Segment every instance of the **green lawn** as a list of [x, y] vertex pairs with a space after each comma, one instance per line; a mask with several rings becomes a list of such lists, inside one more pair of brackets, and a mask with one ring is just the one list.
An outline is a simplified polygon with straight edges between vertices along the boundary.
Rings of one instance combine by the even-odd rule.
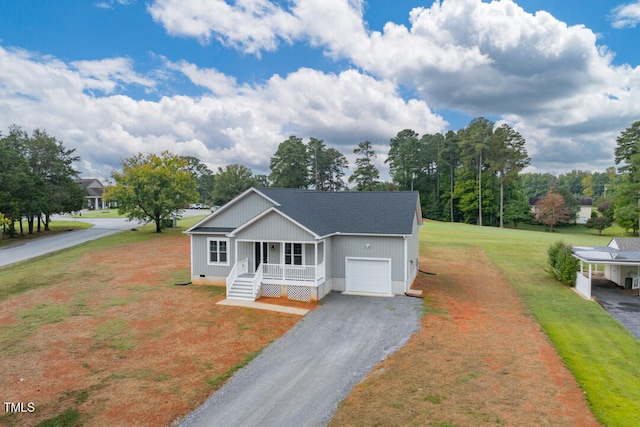
[[79, 219], [83, 217], [88, 218], [124, 218], [127, 216], [118, 214], [118, 209], [100, 209], [96, 210], [84, 210], [80, 213], [76, 213], [68, 216]]
[[[440, 247], [461, 246], [480, 246], [520, 294], [533, 316], [538, 320], [585, 393], [595, 417], [603, 424], [610, 426], [628, 426], [633, 419], [636, 425], [640, 420], [640, 341], [632, 335], [595, 302], [583, 300], [569, 288], [550, 278], [545, 272], [548, 246], [559, 239], [573, 245], [606, 245], [612, 236], [598, 236], [597, 232], [580, 227], [574, 227], [564, 231], [552, 233], [433, 222], [426, 222], [421, 231], [421, 250], [427, 253]], [[427, 264], [423, 269], [430, 269]]]

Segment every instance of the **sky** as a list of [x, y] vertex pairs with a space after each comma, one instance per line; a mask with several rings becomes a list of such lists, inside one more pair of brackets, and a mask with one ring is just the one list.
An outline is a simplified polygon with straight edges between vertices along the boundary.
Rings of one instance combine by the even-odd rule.
[[122, 160], [138, 153], [158, 153], [166, 149], [178, 155], [195, 156], [213, 170], [235, 162], [250, 167], [255, 174], [269, 174], [269, 162], [279, 144], [291, 135], [318, 138], [346, 155], [353, 171], [357, 143], [372, 141], [383, 179], [389, 179], [385, 162], [390, 139], [403, 129], [412, 129], [421, 135], [463, 129], [473, 118], [483, 116], [497, 123], [508, 123], [525, 138], [531, 165], [526, 171], [559, 174], [576, 169], [600, 172], [614, 165], [616, 138], [640, 116], [640, 0], [505, 0], [497, 1], [463, 0], [418, 1], [408, 0], [69, 0], [5, 0], [0, 3], [0, 130], [5, 135], [13, 123], [30, 132], [42, 128], [80, 156], [81, 177], [108, 180], [112, 171], [120, 169]]

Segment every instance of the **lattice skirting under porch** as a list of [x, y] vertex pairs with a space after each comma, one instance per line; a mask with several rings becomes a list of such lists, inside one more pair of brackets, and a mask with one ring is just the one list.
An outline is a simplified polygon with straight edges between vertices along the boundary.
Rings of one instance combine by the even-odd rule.
[[262, 284], [261, 286], [261, 290], [262, 296], [267, 297], [280, 297], [280, 285], [268, 284]]
[[301, 286], [289, 285], [287, 288], [287, 293], [288, 299], [301, 301], [305, 301], [307, 302], [311, 300], [311, 288], [307, 286]]

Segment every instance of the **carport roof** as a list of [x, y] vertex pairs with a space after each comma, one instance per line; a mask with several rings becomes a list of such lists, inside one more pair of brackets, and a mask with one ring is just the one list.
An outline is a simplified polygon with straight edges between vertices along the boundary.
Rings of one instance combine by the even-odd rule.
[[640, 251], [621, 250], [607, 246], [596, 246], [592, 247], [580, 246], [574, 246], [571, 251], [575, 257], [583, 261], [591, 263], [624, 264], [640, 264]]

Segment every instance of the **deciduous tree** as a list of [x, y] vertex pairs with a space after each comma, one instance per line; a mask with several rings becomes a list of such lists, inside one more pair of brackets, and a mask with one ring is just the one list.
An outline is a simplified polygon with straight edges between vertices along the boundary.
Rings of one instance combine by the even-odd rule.
[[196, 179], [188, 169], [188, 160], [182, 157], [174, 155], [167, 151], [163, 151], [160, 155], [154, 154], [138, 154], [122, 161], [123, 171], [114, 171], [111, 175], [116, 184], [108, 188], [105, 195], [105, 199], [111, 202], [117, 202], [119, 214], [124, 214], [131, 220], [135, 219], [145, 222], [154, 222], [156, 226], [156, 232], [160, 234], [163, 221], [179, 217], [180, 213], [184, 206], [197, 201], [198, 196]]
[[232, 164], [223, 168], [219, 167], [215, 179], [216, 184], [213, 193], [213, 199], [215, 204], [220, 205], [226, 203], [236, 196], [250, 188], [258, 184], [251, 170], [247, 166], [236, 164]]
[[210, 170], [208, 166], [201, 162], [198, 158], [191, 156], [184, 156], [188, 163], [186, 169], [188, 171], [192, 173], [196, 180], [196, 188], [199, 195], [199, 203], [210, 203], [215, 184], [214, 173]]
[[513, 222], [514, 228], [518, 228], [518, 224], [521, 223], [530, 221], [533, 217], [532, 210], [527, 198], [521, 193], [517, 193], [521, 196], [512, 199], [505, 204], [504, 213], [504, 218], [505, 220]]
[[603, 230], [611, 226], [613, 222], [611, 218], [603, 215], [597, 215], [599, 216], [592, 217], [588, 219], [585, 225], [588, 228], [592, 228], [597, 230], [600, 236]]
[[537, 210], [536, 215], [537, 220], [548, 227], [553, 233], [553, 228], [555, 225], [569, 221], [570, 213], [565, 206], [565, 200], [560, 194], [550, 191], [545, 197], [538, 201], [536, 205]]

